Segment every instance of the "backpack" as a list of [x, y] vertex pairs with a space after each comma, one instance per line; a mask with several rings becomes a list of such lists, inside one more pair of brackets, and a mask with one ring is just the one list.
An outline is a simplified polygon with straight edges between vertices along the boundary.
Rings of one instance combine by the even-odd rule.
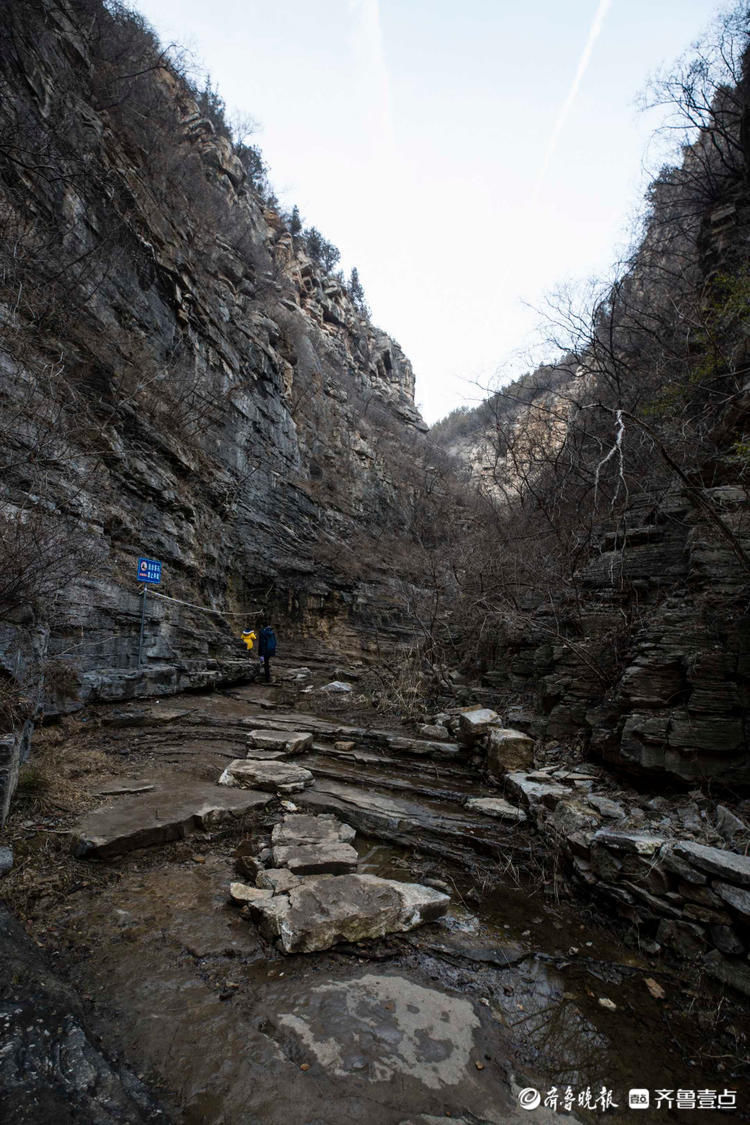
[[275, 655], [276, 651], [276, 638], [274, 630], [270, 626], [263, 629], [261, 634], [263, 642], [263, 646], [264, 654], [269, 657]]

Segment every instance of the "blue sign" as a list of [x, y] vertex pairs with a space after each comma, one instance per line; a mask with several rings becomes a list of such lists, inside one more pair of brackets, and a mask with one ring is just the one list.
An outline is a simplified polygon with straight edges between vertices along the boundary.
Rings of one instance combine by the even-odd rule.
[[139, 557], [137, 567], [137, 579], [139, 582], [157, 584], [161, 582], [161, 571], [162, 565], [160, 561], [150, 559], [143, 557]]

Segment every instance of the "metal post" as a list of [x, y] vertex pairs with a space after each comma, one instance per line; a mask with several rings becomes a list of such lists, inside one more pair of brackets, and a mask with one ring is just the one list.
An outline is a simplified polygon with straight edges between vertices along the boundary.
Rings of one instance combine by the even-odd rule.
[[142, 607], [139, 639], [138, 660], [138, 667], [141, 668], [142, 658], [142, 649], [143, 645], [147, 594], [147, 585], [143, 585]]

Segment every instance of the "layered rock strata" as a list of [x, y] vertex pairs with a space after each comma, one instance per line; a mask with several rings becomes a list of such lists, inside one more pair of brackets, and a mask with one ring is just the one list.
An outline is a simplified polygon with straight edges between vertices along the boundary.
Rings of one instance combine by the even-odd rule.
[[[400, 587], [388, 543], [406, 531], [414, 488], [402, 465], [413, 465], [424, 426], [414, 405], [414, 373], [398, 345], [372, 323], [345, 283], [317, 263], [257, 182], [243, 152], [200, 112], [193, 91], [169, 64], [138, 19], [85, 0], [63, 5], [36, 0], [9, 10], [2, 64], [0, 133], [12, 135], [23, 160], [0, 160], [0, 202], [5, 230], [15, 248], [0, 292], [3, 338], [0, 354], [0, 422], [7, 463], [3, 470], [3, 516], [41, 552], [39, 581], [6, 616], [0, 661], [13, 675], [33, 675], [28, 606], [49, 628], [47, 658], [62, 660], [68, 677], [47, 677], [47, 708], [60, 710], [84, 699], [114, 699], [210, 686], [245, 676], [250, 666], [238, 637], [260, 612], [285, 623], [281, 633], [324, 632], [344, 651], [358, 653], [375, 631], [405, 638]], [[144, 642], [139, 646], [141, 611], [135, 564], [141, 554], [163, 562], [163, 583], [146, 602]]]
[[[585, 738], [593, 755], [632, 772], [671, 775], [689, 782], [713, 778], [746, 785], [750, 779], [748, 758], [750, 699], [750, 623], [745, 610], [747, 575], [730, 543], [688, 498], [675, 491], [654, 506], [634, 507], [621, 534], [604, 533], [599, 551], [577, 576], [586, 596], [585, 614], [559, 598], [554, 605], [531, 607], [525, 636], [507, 645], [501, 669], [486, 680], [494, 687], [508, 689], [532, 702], [536, 717], [531, 720], [530, 732], [552, 738]], [[710, 489], [746, 550], [750, 550], [750, 537], [746, 523], [747, 497], [743, 489]], [[619, 637], [625, 624], [628, 628], [623, 666], [607, 685], [607, 673], [585, 658], [588, 651], [596, 652], [606, 636]]]

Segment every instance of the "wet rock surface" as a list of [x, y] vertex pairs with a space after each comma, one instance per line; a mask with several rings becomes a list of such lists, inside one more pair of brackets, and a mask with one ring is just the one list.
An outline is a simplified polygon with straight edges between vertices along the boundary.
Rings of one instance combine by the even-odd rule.
[[118, 1066], [101, 1049], [87, 1031], [79, 997], [74, 990], [51, 971], [39, 951], [15, 919], [0, 904], [0, 948], [2, 952], [2, 971], [0, 975], [0, 1120], [18, 1125], [66, 1125], [77, 1121], [84, 1125], [113, 1125], [117, 1122], [140, 1123], [165, 1121], [164, 1113], [142, 1082], [126, 1067]]
[[[188, 837], [96, 862], [76, 858], [72, 892], [31, 905], [31, 923], [85, 1001], [93, 1030], [137, 1072], [160, 1084], [167, 1120], [216, 1125], [377, 1122], [553, 1120], [542, 1105], [531, 1116], [518, 1108], [522, 1088], [599, 1090], [605, 1083], [623, 1103], [629, 1087], [739, 1086], [744, 1024], [733, 1006], [745, 979], [745, 954], [733, 952], [743, 888], [664, 847], [674, 838], [647, 829], [663, 809], [648, 810], [652, 820], [638, 830], [607, 818], [588, 803], [585, 784], [614, 799], [596, 769], [564, 767], [527, 771], [530, 784], [556, 785], [565, 793], [552, 808], [482, 784], [477, 761], [400, 751], [397, 731], [344, 737], [342, 724], [323, 719], [307, 724], [276, 706], [276, 727], [315, 732], [307, 757], [317, 784], [290, 799], [257, 792], [260, 803], [237, 819], [206, 824]], [[244, 752], [246, 734], [263, 714], [250, 689], [238, 698], [211, 696], [174, 724], [111, 727], [113, 763], [127, 746], [126, 770], [112, 803], [152, 801], [154, 792], [126, 793], [130, 783], [159, 784], [168, 763], [176, 780], [199, 770], [212, 779]], [[592, 907], [566, 898], [566, 884], [543, 846], [558, 832], [577, 841], [576, 861], [597, 868], [596, 882], [629, 894], [628, 909], [649, 910], [645, 894], [669, 907], [651, 927], [700, 957], [700, 970], [684, 978], [672, 963], [623, 946], [598, 926]], [[357, 874], [303, 875], [277, 865], [276, 848], [319, 848], [327, 842], [357, 850]], [[469, 800], [506, 802], [529, 819], [514, 824], [468, 807]], [[374, 936], [384, 920], [414, 913], [425, 910], [417, 929]], [[278, 948], [283, 923], [301, 947], [335, 939], [332, 948], [297, 955]], [[680, 887], [680, 902], [712, 917], [684, 917], [670, 887]], [[576, 1119], [594, 1122], [602, 1115], [574, 1106]], [[440, 918], [428, 913], [448, 892], [451, 900]], [[710, 941], [721, 942], [728, 952], [712, 958]], [[729, 1060], [719, 1078], [713, 1054]], [[3, 882], [19, 879], [20, 861]], [[362, 908], [356, 921], [349, 912], [353, 900]], [[731, 925], [714, 917], [731, 912]]]

